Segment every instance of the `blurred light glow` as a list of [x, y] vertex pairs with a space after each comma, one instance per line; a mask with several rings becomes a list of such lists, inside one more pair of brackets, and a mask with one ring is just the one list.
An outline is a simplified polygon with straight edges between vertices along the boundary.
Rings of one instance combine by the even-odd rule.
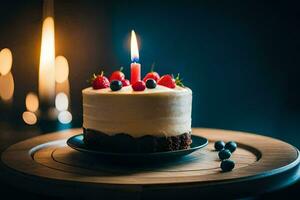
[[11, 70], [13, 60], [11, 51], [9, 50], [11, 49], [5, 48], [0, 51], [0, 73], [1, 75], [5, 75], [9, 73]]
[[65, 93], [61, 92], [57, 94], [55, 100], [55, 106], [58, 111], [65, 111], [69, 108], [68, 107], [69, 102], [68, 97]]
[[36, 124], [37, 120], [37, 118], [35, 114], [29, 111], [25, 111], [24, 113], [23, 111], [22, 117], [25, 123], [29, 125], [33, 125]]
[[70, 95], [70, 91], [69, 93], [70, 89], [69, 81], [68, 79], [66, 80], [65, 81], [61, 83], [57, 83], [56, 86], [56, 94], [63, 92], [64, 93], [69, 97]]
[[72, 114], [68, 111], [63, 111], [59, 113], [58, 118], [59, 122], [63, 124], [67, 124], [71, 122], [72, 120]]
[[56, 120], [58, 117], [59, 111], [54, 107], [50, 107], [48, 110], [48, 115], [49, 119], [54, 120]]
[[32, 92], [28, 93], [25, 100], [25, 104], [28, 111], [35, 112], [38, 110], [39, 106], [39, 102], [38, 98], [36, 94]]
[[54, 99], [55, 93], [55, 44], [54, 23], [54, 19], [51, 17], [47, 17], [43, 22], [42, 31], [41, 52], [40, 56], [39, 71], [39, 96], [41, 101], [50, 101]]
[[55, 60], [55, 78], [57, 83], [62, 83], [68, 79], [69, 71], [69, 67], [67, 59], [63, 56], [57, 56]]
[[9, 73], [3, 76], [0, 76], [0, 96], [4, 101], [8, 101], [12, 99], [13, 98], [14, 90], [14, 81], [13, 76], [11, 72], [9, 72]]
[[131, 58], [132, 62], [138, 62], [139, 60], [139, 53], [137, 40], [136, 35], [134, 31], [135, 30], [132, 30], [131, 35]]

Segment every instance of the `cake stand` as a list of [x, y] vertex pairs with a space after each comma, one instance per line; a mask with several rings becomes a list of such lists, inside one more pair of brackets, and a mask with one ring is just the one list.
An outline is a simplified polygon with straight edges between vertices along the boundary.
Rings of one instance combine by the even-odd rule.
[[[41, 194], [64, 197], [94, 199], [104, 198], [137, 199], [174, 198], [179, 198], [183, 199], [206, 196], [213, 197], [221, 196], [232, 197], [238, 197], [251, 196], [285, 187], [297, 181], [299, 177], [299, 151], [294, 147], [282, 141], [268, 137], [247, 133], [213, 129], [193, 128], [193, 134], [208, 138], [209, 142], [208, 146], [176, 161], [168, 162], [157, 161], [156, 163], [145, 165], [118, 165], [105, 162], [93, 156], [75, 151], [66, 145], [66, 141], [69, 137], [81, 133], [81, 129], [71, 129], [66, 131], [52, 133], [32, 138], [10, 146], [2, 155], [2, 161], [5, 166], [7, 182], [17, 187]], [[238, 142], [238, 147], [231, 158], [237, 164], [232, 172], [221, 172], [217, 152], [213, 150], [213, 144], [215, 140], [234, 141]]]

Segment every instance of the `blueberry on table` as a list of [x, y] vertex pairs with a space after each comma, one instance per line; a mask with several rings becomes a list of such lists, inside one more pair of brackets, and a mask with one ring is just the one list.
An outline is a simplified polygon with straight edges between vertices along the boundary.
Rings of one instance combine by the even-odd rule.
[[214, 145], [215, 150], [219, 151], [223, 149], [225, 147], [225, 143], [222, 141], [216, 141]]
[[156, 82], [154, 79], [148, 79], [146, 82], [146, 87], [150, 89], [152, 89], [156, 88], [157, 83]]
[[231, 152], [227, 149], [222, 149], [218, 154], [218, 155], [220, 159], [220, 160], [224, 160], [230, 158], [231, 154]]
[[222, 171], [227, 172], [232, 170], [235, 166], [235, 165], [234, 161], [230, 160], [223, 160], [221, 163], [220, 168], [221, 166]]
[[233, 141], [229, 141], [231, 142], [227, 142], [225, 145], [225, 149], [227, 149], [232, 153], [236, 150], [237, 146], [237, 144]]
[[113, 80], [112, 82], [111, 80], [110, 87], [112, 91], [117, 91], [121, 89], [122, 87], [122, 82], [118, 80]]

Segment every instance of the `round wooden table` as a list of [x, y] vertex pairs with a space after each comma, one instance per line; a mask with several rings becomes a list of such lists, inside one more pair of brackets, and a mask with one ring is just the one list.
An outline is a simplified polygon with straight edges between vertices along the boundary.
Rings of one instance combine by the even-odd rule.
[[[16, 186], [37, 193], [56, 196], [95, 199], [103, 198], [140, 199], [170, 198], [177, 199], [199, 197], [216, 197], [221, 196], [229, 198], [251, 196], [282, 188], [291, 184], [299, 179], [299, 151], [294, 147], [284, 142], [268, 137], [247, 133], [213, 129], [193, 128], [193, 134], [208, 138], [209, 142], [208, 146], [178, 160], [169, 162], [157, 161], [146, 165], [132, 164], [118, 164], [104, 161], [94, 156], [75, 151], [66, 145], [66, 141], [69, 137], [81, 133], [81, 129], [71, 129], [66, 131], [47, 134], [32, 138], [13, 145], [3, 152], [2, 161], [6, 167], [7, 181]], [[217, 153], [213, 148], [213, 143], [218, 140], [238, 142], [238, 147], [231, 158], [237, 164], [232, 172], [221, 172]]]

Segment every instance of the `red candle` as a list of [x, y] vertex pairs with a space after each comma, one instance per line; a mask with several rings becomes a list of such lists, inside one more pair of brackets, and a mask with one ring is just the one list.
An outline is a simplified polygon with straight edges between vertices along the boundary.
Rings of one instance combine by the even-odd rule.
[[138, 63], [139, 59], [139, 54], [137, 41], [136, 36], [134, 31], [132, 29], [131, 36], [131, 61], [132, 59], [131, 68], [131, 84], [133, 84], [138, 81], [141, 80], [141, 65]]
[[131, 63], [131, 84], [133, 84], [138, 81], [141, 80], [141, 65], [139, 63], [133, 62], [135, 63]]

